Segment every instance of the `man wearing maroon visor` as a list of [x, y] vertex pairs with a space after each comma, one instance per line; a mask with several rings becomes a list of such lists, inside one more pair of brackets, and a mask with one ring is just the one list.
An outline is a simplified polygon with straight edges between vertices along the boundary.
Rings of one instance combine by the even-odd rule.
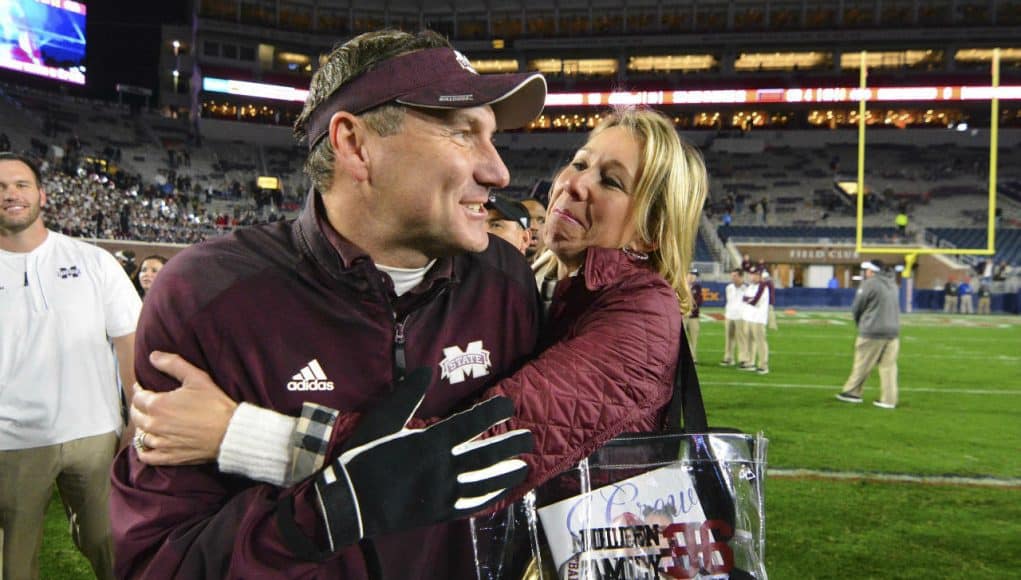
[[[497, 502], [526, 476], [519, 455], [531, 449], [531, 434], [520, 430], [480, 441], [475, 437], [513, 414], [510, 401], [500, 396], [464, 409], [498, 378], [510, 374], [533, 353], [541, 313], [532, 275], [521, 256], [506, 244], [489, 244], [484, 204], [492, 190], [507, 186], [510, 175], [492, 143], [494, 131], [523, 126], [539, 114], [545, 98], [546, 82], [537, 74], [481, 75], [438, 34], [385, 31], [361, 35], [335, 49], [315, 76], [294, 133], [310, 143], [305, 169], [314, 184], [301, 214], [294, 222], [253, 227], [189, 248], [169, 262], [147, 296], [136, 336], [136, 375], [148, 390], [170, 391], [179, 381], [161, 372], [167, 352], [177, 353], [207, 373], [238, 406], [226, 437], [256, 446], [294, 428], [276, 423], [270, 410], [298, 417], [296, 465], [315, 464], [315, 476], [285, 488], [228, 475], [215, 464], [150, 468], [137, 457], [148, 448], [143, 430], [115, 460], [111, 501], [117, 576], [155, 578], [474, 578], [470, 538], [464, 517]], [[428, 427], [416, 417], [446, 417]]]

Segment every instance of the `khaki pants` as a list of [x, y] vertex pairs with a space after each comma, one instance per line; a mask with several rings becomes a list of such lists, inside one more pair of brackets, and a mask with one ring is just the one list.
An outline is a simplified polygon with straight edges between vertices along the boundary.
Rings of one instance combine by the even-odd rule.
[[760, 368], [769, 370], [769, 353], [768, 344], [766, 338], [766, 324], [744, 321], [746, 338], [748, 345], [748, 362]]
[[692, 356], [694, 362], [698, 362], [697, 347], [700, 329], [700, 322], [698, 318], [685, 317], [683, 320], [684, 329]]
[[[725, 322], [725, 350], [723, 362], [728, 363], [744, 363], [748, 362], [748, 349], [747, 338], [745, 334], [745, 322], [742, 320], [728, 319]], [[736, 359], [733, 358], [736, 348]]]
[[69, 521], [71, 536], [77, 548], [90, 562], [98, 579], [113, 579], [113, 560], [112, 537], [109, 513], [110, 467], [119, 441], [114, 432], [49, 446], [22, 450], [0, 451], [0, 527], [4, 530], [2, 578], [19, 580], [38, 578], [38, 556], [42, 541], [45, 513], [56, 482]]
[[978, 314], [991, 314], [991, 299], [988, 297], [980, 297], [978, 300]]
[[973, 298], [971, 294], [967, 294], [959, 297], [960, 305], [960, 309], [961, 313], [974, 313], [973, 302]]
[[953, 313], [957, 311], [958, 300], [958, 296], [945, 296], [944, 308], [943, 311]]
[[865, 382], [874, 367], [878, 366], [881, 386], [880, 401], [892, 405], [898, 405], [898, 376], [897, 359], [899, 352], [899, 338], [883, 339], [858, 337], [855, 342], [855, 352], [853, 369], [843, 388], [843, 392], [852, 394], [858, 397], [862, 397], [863, 387]]

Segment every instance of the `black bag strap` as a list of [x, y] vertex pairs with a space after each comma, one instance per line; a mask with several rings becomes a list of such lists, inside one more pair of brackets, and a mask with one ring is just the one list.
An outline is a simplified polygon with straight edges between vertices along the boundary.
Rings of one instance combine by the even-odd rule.
[[694, 362], [682, 324], [677, 368], [675, 374], [672, 398], [669, 404], [666, 419], [666, 432], [706, 433], [709, 429], [699, 381]]

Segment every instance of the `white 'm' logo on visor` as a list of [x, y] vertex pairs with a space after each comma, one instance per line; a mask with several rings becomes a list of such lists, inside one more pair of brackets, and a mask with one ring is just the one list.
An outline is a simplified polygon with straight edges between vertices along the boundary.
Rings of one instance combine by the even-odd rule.
[[478, 74], [471, 64], [468, 58], [458, 51], [454, 51], [457, 62], [466, 70], [474, 74]]

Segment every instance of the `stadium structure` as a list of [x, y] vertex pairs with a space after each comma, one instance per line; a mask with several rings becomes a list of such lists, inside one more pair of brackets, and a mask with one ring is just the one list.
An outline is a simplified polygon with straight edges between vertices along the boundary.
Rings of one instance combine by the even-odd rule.
[[[134, 195], [156, 187], [159, 194], [131, 214], [155, 216], [126, 235], [109, 218], [104, 232], [74, 209], [70, 231], [102, 239], [132, 237], [148, 242], [187, 243], [251, 222], [294, 214], [309, 185], [301, 170], [304, 152], [290, 131], [320, 57], [335, 44], [364, 31], [387, 27], [411, 30], [429, 28], [447, 35], [480, 72], [539, 70], [546, 75], [551, 89], [544, 114], [523, 130], [499, 135], [498, 142], [513, 177], [506, 194], [521, 198], [560, 167], [585, 133], [611, 106], [653, 106], [671, 116], [682, 136], [701, 148], [711, 172], [711, 192], [698, 242], [697, 260], [711, 287], [746, 255], [769, 264], [783, 305], [834, 306], [847, 303], [858, 267], [872, 244], [908, 248], [985, 249], [991, 227], [995, 227], [995, 255], [918, 255], [906, 303], [914, 308], [939, 308], [941, 285], [951, 278], [980, 277], [997, 267], [994, 309], [1018, 311], [1018, 277], [1012, 274], [1021, 263], [1021, 43], [1021, 3], [983, 0], [687, 1], [612, 2], [596, 0], [451, 2], [327, 0], [203, 0], [192, 2], [190, 23], [163, 26], [158, 87], [123, 87], [119, 104], [64, 96], [44, 88], [28, 88], [6, 73], [1, 106], [13, 147], [59, 156], [73, 133], [80, 143], [75, 165], [60, 157], [64, 170], [96, 170], [132, 177]], [[857, 220], [859, 88], [862, 61], [868, 69], [863, 219]], [[993, 124], [997, 129], [997, 168], [989, 165]], [[824, 288], [833, 277], [845, 293], [837, 300]], [[994, 49], [998, 49], [998, 89], [992, 90]], [[901, 211], [911, 217], [903, 231], [893, 224]], [[123, 203], [107, 207], [107, 215], [121, 213]], [[995, 174], [995, 210], [988, 188]], [[997, 97], [996, 124], [992, 116], [991, 98]], [[863, 244], [854, 243], [860, 222]]]

